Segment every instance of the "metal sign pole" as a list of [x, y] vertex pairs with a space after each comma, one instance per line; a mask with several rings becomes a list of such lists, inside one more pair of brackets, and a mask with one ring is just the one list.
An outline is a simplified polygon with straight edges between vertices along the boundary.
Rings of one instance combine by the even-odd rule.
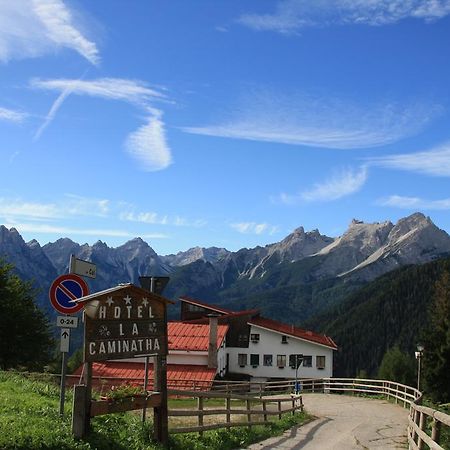
[[61, 372], [60, 393], [60, 408], [59, 412], [62, 417], [64, 415], [65, 393], [65, 383], [67, 368], [67, 354], [66, 352], [62, 352], [62, 365]]

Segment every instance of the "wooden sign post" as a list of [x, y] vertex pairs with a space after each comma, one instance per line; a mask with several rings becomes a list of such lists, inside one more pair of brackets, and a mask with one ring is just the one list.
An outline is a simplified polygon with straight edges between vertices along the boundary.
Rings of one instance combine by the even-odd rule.
[[172, 302], [156, 294], [131, 284], [123, 285], [80, 298], [76, 302], [84, 305], [85, 330], [84, 337], [84, 374], [85, 378], [84, 389], [78, 388], [79, 392], [75, 391], [73, 417], [73, 431], [76, 437], [83, 438], [90, 428], [90, 418], [101, 409], [94, 405], [91, 397], [92, 375], [92, 363], [97, 361], [114, 360], [146, 356], [154, 356], [156, 361], [155, 370], [154, 395], [149, 396], [145, 403], [154, 406], [155, 438], [166, 447], [168, 442], [167, 391], [167, 369], [166, 364], [168, 347], [167, 328], [167, 304]]

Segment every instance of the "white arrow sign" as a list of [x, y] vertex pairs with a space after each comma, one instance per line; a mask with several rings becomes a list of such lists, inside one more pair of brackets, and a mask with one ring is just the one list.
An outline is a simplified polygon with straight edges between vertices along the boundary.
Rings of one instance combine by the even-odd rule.
[[66, 328], [62, 328], [61, 331], [61, 336], [60, 351], [65, 353], [69, 352], [70, 336], [70, 329]]

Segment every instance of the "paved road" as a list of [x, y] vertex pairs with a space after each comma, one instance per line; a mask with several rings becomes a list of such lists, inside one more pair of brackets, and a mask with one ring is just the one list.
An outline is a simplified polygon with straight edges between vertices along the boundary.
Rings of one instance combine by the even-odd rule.
[[407, 438], [406, 432], [408, 415], [408, 410], [383, 400], [378, 400], [348, 396], [320, 394], [303, 394], [304, 409], [318, 418], [301, 427], [297, 427], [287, 431], [282, 435], [250, 446], [247, 450], [267, 450], [271, 449], [290, 450], [362, 450], [367, 449], [386, 450], [406, 448]]

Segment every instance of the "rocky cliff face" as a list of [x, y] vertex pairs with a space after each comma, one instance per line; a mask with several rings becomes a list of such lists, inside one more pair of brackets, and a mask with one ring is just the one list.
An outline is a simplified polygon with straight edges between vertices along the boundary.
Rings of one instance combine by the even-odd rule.
[[395, 225], [389, 222], [367, 224], [356, 220], [352, 221], [347, 231], [341, 236], [335, 239], [320, 234], [317, 230], [306, 232], [301, 226], [281, 241], [266, 246], [230, 252], [225, 249], [213, 247], [208, 249], [197, 247], [176, 255], [160, 256], [142, 239], [136, 238], [114, 249], [99, 241], [92, 246], [86, 244], [80, 245], [66, 238], [60, 239], [41, 248], [37, 241], [25, 242], [17, 231], [0, 226], [0, 256], [15, 265], [17, 273], [24, 279], [35, 279], [35, 285], [41, 289], [40, 304], [47, 303], [48, 288], [55, 277], [68, 271], [70, 254], [97, 264], [97, 279], [88, 281], [92, 292], [108, 288], [122, 282], [139, 283], [138, 278], [143, 275], [170, 275], [171, 279], [166, 295], [198, 295], [200, 299], [212, 300], [220, 290], [232, 288], [236, 282], [244, 280], [255, 281], [281, 271], [291, 263], [304, 261], [308, 280], [348, 276], [367, 281], [400, 266], [408, 264], [421, 264], [450, 253], [450, 236], [444, 231], [435, 226], [429, 218], [419, 212], [398, 221]]

